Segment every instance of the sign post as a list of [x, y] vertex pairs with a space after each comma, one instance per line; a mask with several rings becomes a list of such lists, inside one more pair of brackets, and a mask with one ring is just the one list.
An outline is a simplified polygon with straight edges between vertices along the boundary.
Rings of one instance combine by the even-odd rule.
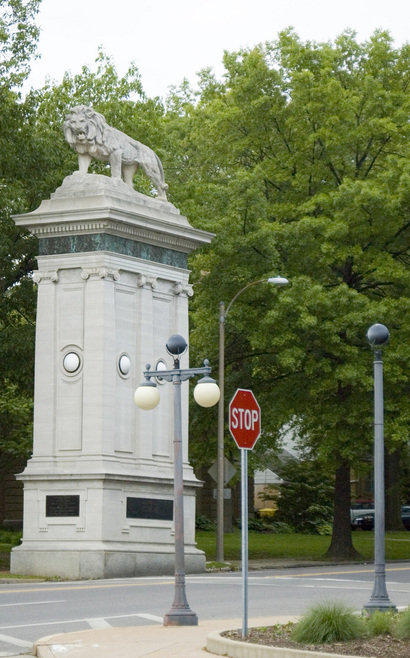
[[248, 458], [247, 450], [252, 450], [261, 433], [261, 417], [260, 408], [252, 391], [238, 388], [229, 406], [229, 429], [237, 445], [241, 451], [241, 522], [242, 544], [241, 552], [242, 564], [243, 621], [242, 626], [242, 637], [246, 637], [248, 630]]

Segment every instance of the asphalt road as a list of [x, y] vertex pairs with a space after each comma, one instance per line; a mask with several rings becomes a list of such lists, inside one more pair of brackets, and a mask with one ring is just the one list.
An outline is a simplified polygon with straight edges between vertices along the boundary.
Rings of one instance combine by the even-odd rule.
[[[171, 607], [174, 594], [174, 578], [164, 577], [96, 581], [27, 583], [0, 584], [0, 657], [28, 653], [34, 641], [47, 635], [94, 628], [121, 627], [152, 624], [162, 624], [163, 616]], [[250, 571], [248, 578], [248, 596], [249, 620], [253, 616], [300, 615], [316, 601], [342, 600], [359, 611], [371, 596], [374, 578], [373, 565], [350, 565]], [[242, 575], [238, 573], [210, 573], [199, 576], [188, 576], [186, 590], [190, 607], [202, 619], [217, 619], [242, 618]], [[410, 605], [410, 562], [387, 565], [386, 572], [387, 591], [392, 602], [399, 607]]]

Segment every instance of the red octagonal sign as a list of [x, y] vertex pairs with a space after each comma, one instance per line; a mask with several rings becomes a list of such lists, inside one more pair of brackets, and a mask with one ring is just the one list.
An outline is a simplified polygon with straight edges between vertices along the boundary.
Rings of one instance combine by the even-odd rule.
[[238, 389], [230, 403], [229, 408], [229, 429], [238, 447], [251, 450], [254, 446], [260, 435], [261, 431], [261, 414], [259, 405], [252, 391], [243, 389]]

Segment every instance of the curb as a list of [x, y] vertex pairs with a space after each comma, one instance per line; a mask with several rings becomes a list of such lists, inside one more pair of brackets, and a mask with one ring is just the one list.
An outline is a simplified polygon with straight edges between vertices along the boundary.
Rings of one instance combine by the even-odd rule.
[[230, 658], [358, 658], [353, 656], [334, 654], [312, 651], [294, 649], [283, 647], [277, 647], [260, 645], [239, 641], [231, 640], [220, 635], [223, 631], [213, 631], [207, 637], [206, 648], [208, 652], [218, 655], [227, 656]]
[[56, 653], [53, 651], [52, 647], [58, 646], [58, 652], [63, 653], [67, 651], [67, 646], [79, 646], [78, 642], [70, 643], [66, 645], [62, 645], [60, 642], [58, 645], [53, 645], [52, 638], [58, 638], [62, 636], [59, 634], [51, 634], [53, 635], [46, 636], [34, 642], [32, 648], [31, 655], [36, 656], [39, 658], [55, 658]]
[[34, 583], [45, 582], [45, 578], [32, 578], [26, 577], [28, 578], [0, 578], [0, 584], [21, 584]]
[[32, 655], [35, 656], [39, 658], [55, 658], [55, 654], [52, 651], [49, 646], [44, 645], [35, 643], [32, 650]]

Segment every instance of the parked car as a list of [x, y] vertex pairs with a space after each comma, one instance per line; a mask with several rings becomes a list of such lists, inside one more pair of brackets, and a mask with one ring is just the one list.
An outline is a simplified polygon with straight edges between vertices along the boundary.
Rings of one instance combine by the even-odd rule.
[[374, 512], [362, 512], [362, 516], [356, 516], [351, 522], [351, 526], [353, 530], [360, 529], [370, 531], [374, 529], [374, 520], [375, 516]]
[[355, 523], [355, 519], [361, 517], [365, 514], [370, 513], [368, 514], [374, 513], [374, 502], [370, 500], [364, 501], [357, 501], [351, 504], [350, 515], [352, 527], [354, 530], [356, 526], [357, 527]]
[[[357, 516], [352, 520], [351, 524], [353, 530], [360, 529], [370, 531], [374, 529], [375, 517], [374, 511], [368, 511]], [[401, 517], [403, 525], [405, 529], [410, 531], [410, 505], [403, 505], [401, 508]]]
[[410, 531], [410, 505], [403, 505], [401, 508], [401, 518], [405, 529]]

